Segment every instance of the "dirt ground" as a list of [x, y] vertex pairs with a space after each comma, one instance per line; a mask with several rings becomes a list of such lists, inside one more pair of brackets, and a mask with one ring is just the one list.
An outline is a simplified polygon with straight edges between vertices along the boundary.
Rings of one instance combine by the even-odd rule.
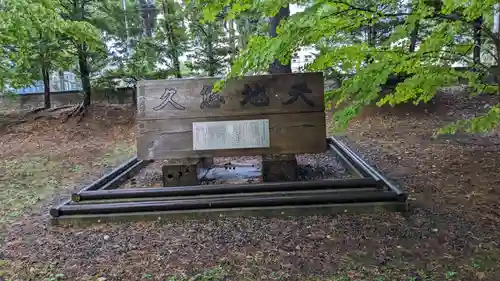
[[[397, 108], [370, 108], [351, 124], [344, 137], [349, 146], [356, 150], [370, 163], [409, 191], [411, 204], [409, 213], [350, 214], [286, 218], [240, 218], [205, 221], [145, 222], [74, 227], [55, 227], [48, 224], [47, 208], [42, 207], [18, 219], [2, 232], [4, 240], [0, 250], [0, 270], [12, 280], [112, 280], [372, 280], [500, 280], [500, 208], [500, 137], [498, 131], [484, 136], [462, 134], [434, 138], [432, 134], [437, 128], [457, 118], [470, 117], [477, 109], [486, 110], [494, 101], [492, 96], [482, 96], [469, 101], [462, 93], [456, 91], [442, 93], [435, 102], [424, 106], [401, 106]], [[36, 151], [19, 149], [8, 155], [30, 155]], [[131, 137], [131, 125], [124, 126], [122, 131]], [[134, 141], [121, 135], [125, 144]], [[90, 139], [100, 132], [84, 135]], [[74, 156], [87, 150], [82, 147]], [[107, 127], [106, 134], [114, 130]]]
[[[63, 123], [61, 118], [47, 119], [35, 119], [36, 115], [25, 116], [10, 114], [0, 116], [0, 227], [1, 226], [19, 218], [33, 203], [59, 200], [58, 191], [74, 187], [76, 182], [88, 183], [98, 177], [102, 171], [110, 168], [135, 153], [135, 144], [132, 137], [134, 133], [132, 127], [134, 116], [131, 112], [130, 107], [110, 107], [95, 105], [88, 117], [78, 124], [73, 119]], [[27, 121], [21, 124], [16, 124], [21, 120]], [[54, 116], [60, 114], [64, 114], [57, 111]]]

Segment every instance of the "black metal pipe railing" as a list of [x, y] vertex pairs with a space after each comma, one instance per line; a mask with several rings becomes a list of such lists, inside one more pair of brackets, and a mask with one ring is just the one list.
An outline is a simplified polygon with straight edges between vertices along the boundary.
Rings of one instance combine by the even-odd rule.
[[401, 201], [401, 197], [394, 192], [371, 191], [373, 192], [332, 193], [328, 194], [288, 196], [276, 196], [245, 198], [229, 198], [197, 200], [198, 199], [167, 201], [143, 202], [135, 202], [104, 204], [83, 204], [67, 205], [63, 206], [58, 209], [53, 209], [49, 212], [53, 217], [57, 217], [67, 215], [109, 214], [118, 213], [168, 211], [202, 209], [225, 208], [261, 207], [278, 206], [303, 205], [325, 204], [329, 204], [379, 202], [396, 202]]
[[363, 173], [367, 175], [367, 176], [376, 180], [380, 180], [378, 176], [371, 171], [367, 166], [368, 165], [366, 162], [360, 161], [358, 159], [352, 151], [348, 150], [345, 149], [345, 146], [340, 145], [339, 141], [333, 138], [330, 141], [329, 145], [337, 148], [340, 152], [342, 154], [348, 158], [350, 163], [355, 166], [359, 169], [363, 171]]
[[214, 194], [204, 195], [173, 196], [169, 197], [149, 197], [112, 199], [92, 200], [87, 200], [75, 202], [73, 201], [69, 204], [104, 204], [113, 203], [136, 202], [152, 201], [179, 200], [195, 199], [202, 200], [200, 199], [235, 198], [253, 197], [262, 196], [281, 196], [302, 195], [328, 193], [360, 192], [371, 191], [380, 191], [380, 187], [362, 187], [364, 188], [348, 189], [312, 189], [304, 190], [264, 192], [240, 193]]
[[348, 156], [344, 154], [341, 150], [334, 145], [330, 143], [327, 145], [335, 152], [342, 162], [347, 169], [352, 173], [356, 175], [361, 178], [367, 178], [371, 177], [370, 173], [366, 172], [361, 166], [354, 163], [350, 160]]
[[333, 150], [340, 159], [347, 170], [348, 170], [353, 174], [361, 178], [369, 177], [371, 175], [365, 171], [354, 163], [352, 163], [344, 153], [331, 143], [328, 143], [329, 148]]
[[344, 144], [333, 137], [330, 137], [329, 140], [330, 141], [339, 147], [351, 157], [353, 161], [360, 163], [364, 168], [372, 174], [374, 179], [383, 181], [386, 186], [400, 196], [402, 196], [406, 201], [407, 195], [402, 189], [398, 187], [381, 174], [375, 169], [368, 164], [355, 153], [348, 147]]
[[[139, 161], [136, 155], [125, 162], [121, 164], [110, 172], [86, 186], [73, 195], [72, 196], [85, 192], [98, 190], [108, 185], [112, 185], [114, 181], [116, 181], [119, 177], [119, 175], [123, 175], [123, 172], [130, 169], [131, 167], [135, 166], [140, 162], [142, 166], [143, 160]], [[61, 207], [70, 203], [73, 199], [67, 199], [62, 202], [56, 207], [51, 209], [57, 209]]]
[[[116, 175], [115, 179], [102, 186], [99, 190], [108, 190], [115, 189], [119, 187], [125, 182], [132, 177], [140, 170], [145, 166], [152, 162], [153, 161], [147, 160], [140, 160], [135, 163], [135, 164], [131, 166], [127, 169], [121, 172], [120, 174]], [[83, 193], [81, 192], [80, 192], [76, 194]]]
[[251, 184], [239, 185], [229, 184], [207, 185], [162, 188], [137, 188], [131, 189], [103, 190], [84, 192], [73, 195], [72, 200], [76, 202], [87, 200], [119, 199], [130, 198], [162, 197], [185, 196], [217, 194], [240, 193], [267, 192], [284, 191], [294, 191], [316, 189], [362, 188], [365, 187], [378, 187], [383, 183], [373, 179], [363, 178], [359, 179], [345, 179], [304, 181], [278, 182]]
[[206, 209], [219, 208], [271, 207], [288, 206], [330, 204], [384, 202], [406, 202], [407, 194], [401, 189], [389, 181], [348, 147], [333, 137], [327, 138], [328, 147], [336, 153], [347, 169], [360, 178], [348, 179], [332, 179], [309, 181], [280, 182], [238, 185], [225, 184], [213, 185], [149, 188], [116, 189], [143, 167], [153, 161], [147, 160], [139, 160], [134, 157], [99, 179], [76, 193], [72, 194], [72, 199], [50, 210], [50, 214], [54, 217], [71, 215], [114, 214], [144, 212]]
[[117, 167], [107, 174], [103, 176], [89, 185], [85, 187], [81, 190], [78, 192], [90, 191], [97, 190], [101, 188], [105, 185], [114, 180], [118, 176], [131, 167], [137, 164], [139, 161], [136, 156], [134, 156], [122, 164]]

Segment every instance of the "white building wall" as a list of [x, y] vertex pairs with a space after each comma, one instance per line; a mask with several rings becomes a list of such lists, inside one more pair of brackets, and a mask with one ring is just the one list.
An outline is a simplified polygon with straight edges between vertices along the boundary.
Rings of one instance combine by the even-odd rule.
[[64, 71], [61, 76], [59, 72], [54, 72], [51, 74], [50, 81], [50, 85], [51, 91], [56, 92], [61, 91], [65, 91], [80, 90], [81, 88], [81, 84], [78, 77], [77, 78], [77, 74], [70, 72]]
[[303, 47], [298, 51], [294, 54], [293, 53], [291, 64], [292, 72], [304, 72], [307, 65], [313, 62], [316, 56], [316, 50], [314, 47], [306, 46], [307, 47]]

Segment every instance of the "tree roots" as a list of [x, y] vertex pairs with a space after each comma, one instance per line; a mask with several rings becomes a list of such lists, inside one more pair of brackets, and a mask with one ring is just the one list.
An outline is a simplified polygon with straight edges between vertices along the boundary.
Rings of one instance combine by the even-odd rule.
[[67, 113], [65, 118], [63, 118], [63, 123], [68, 121], [69, 119], [73, 118], [78, 117], [77, 122], [78, 123], [81, 121], [87, 112], [87, 108], [85, 107], [83, 103], [81, 103], [77, 105], [71, 110]]

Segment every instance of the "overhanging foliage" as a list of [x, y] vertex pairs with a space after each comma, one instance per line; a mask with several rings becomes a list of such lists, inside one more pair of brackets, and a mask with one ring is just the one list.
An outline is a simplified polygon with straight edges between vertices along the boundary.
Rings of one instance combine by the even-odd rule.
[[[258, 1], [238, 0], [191, 0], [204, 9], [204, 21], [213, 21], [223, 9], [227, 18], [236, 18], [248, 9], [258, 10], [263, 16], [272, 16], [285, 4], [300, 4], [306, 6], [304, 11], [294, 14], [279, 26], [278, 37], [272, 38], [257, 35], [250, 38], [247, 46], [233, 62], [230, 73], [215, 85], [215, 91], [223, 87], [225, 80], [239, 77], [253, 71], [264, 71], [276, 57], [283, 62], [288, 61], [293, 52], [303, 46], [313, 45], [319, 46], [321, 51], [312, 64], [308, 65], [307, 71], [325, 71], [339, 66], [346, 72], [352, 72], [356, 74], [345, 80], [340, 88], [328, 91], [326, 95], [327, 100], [344, 106], [333, 115], [338, 129], [344, 129], [350, 119], [356, 116], [364, 106], [375, 103], [380, 106], [385, 104], [394, 105], [406, 102], [420, 103], [429, 101], [434, 97], [439, 88], [455, 84], [459, 77], [466, 78], [474, 94], [485, 88], [478, 77], [487, 72], [494, 75], [498, 84], [499, 72], [471, 58], [474, 43], [470, 39], [474, 28], [480, 28], [486, 38], [499, 46], [500, 38], [491, 32], [495, 1], [413, 1], [409, 7], [396, 0], [369, 1], [361, 0], [336, 0], [286, 1], [262, 0]], [[477, 131], [494, 128], [500, 122], [500, 115], [496, 105], [486, 115], [471, 120], [458, 122], [445, 128], [441, 132], [454, 132], [458, 129]], [[374, 37], [374, 40], [352, 40], [352, 34], [379, 24], [390, 25], [385, 27], [391, 35]], [[406, 78], [397, 85], [392, 93], [382, 92], [381, 89], [390, 77], [396, 74], [404, 74]], [[477, 72], [460, 72], [453, 69], [452, 64], [460, 60], [468, 62]], [[422, 31], [418, 37], [418, 47], [415, 51], [409, 49], [409, 41], [418, 25]], [[498, 60], [500, 50], [496, 49], [493, 53]], [[482, 22], [477, 21], [481, 16]]]

